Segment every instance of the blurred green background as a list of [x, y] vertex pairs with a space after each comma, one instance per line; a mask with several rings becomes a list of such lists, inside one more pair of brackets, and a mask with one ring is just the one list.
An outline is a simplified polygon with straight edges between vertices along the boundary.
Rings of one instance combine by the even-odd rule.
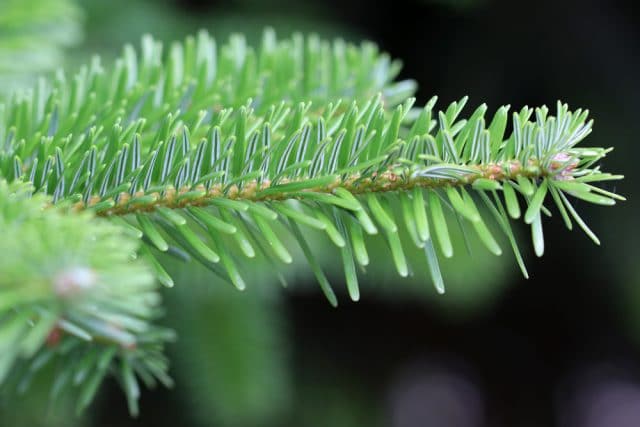
[[[370, 39], [405, 63], [402, 76], [419, 82], [418, 105], [437, 93], [443, 105], [468, 94], [472, 106], [486, 101], [492, 111], [500, 105], [554, 105], [557, 99], [592, 110], [596, 128], [585, 144], [617, 147], [603, 167], [627, 178], [609, 188], [628, 196], [629, 201], [608, 209], [578, 204], [603, 242], [598, 248], [578, 231], [568, 232], [558, 217], [545, 223], [547, 250], [541, 261], [525, 248], [531, 280], [523, 280], [513, 259], [507, 253], [498, 259], [481, 250], [465, 254], [461, 235], [456, 263], [445, 263], [448, 293], [438, 297], [417, 254], [412, 261], [413, 276], [400, 280], [376, 241], [371, 266], [362, 280], [362, 301], [351, 304], [343, 291], [340, 306], [334, 310], [325, 300], [304, 262], [296, 263], [279, 278], [257, 264], [247, 274], [249, 289], [242, 294], [195, 265], [170, 265], [178, 286], [164, 293], [167, 312], [164, 322], [177, 330], [179, 340], [170, 347], [175, 389], [144, 391], [139, 419], [130, 419], [118, 385], [108, 383], [91, 409], [78, 418], [65, 400], [47, 403], [46, 381], [20, 401], [0, 402], [0, 426], [227, 426], [231, 427], [316, 426], [470, 427], [495, 426], [636, 426], [640, 424], [640, 274], [637, 261], [640, 226], [633, 188], [638, 181], [633, 155], [640, 156], [635, 136], [640, 134], [640, 15], [634, 1], [562, 0], [525, 2], [481, 0], [318, 0], [312, 1], [278, 0], [0, 0], [0, 98], [16, 86], [29, 87], [36, 75], [47, 75], [60, 66], [71, 71], [97, 53], [107, 60], [116, 56], [124, 43], [137, 43], [145, 32], [168, 42], [205, 28], [221, 40], [239, 31], [255, 42], [268, 25], [284, 38], [296, 30], [355, 41]], [[315, 248], [338, 288], [345, 289], [330, 247], [319, 239]], [[522, 242], [529, 241], [527, 228], [519, 227]]]

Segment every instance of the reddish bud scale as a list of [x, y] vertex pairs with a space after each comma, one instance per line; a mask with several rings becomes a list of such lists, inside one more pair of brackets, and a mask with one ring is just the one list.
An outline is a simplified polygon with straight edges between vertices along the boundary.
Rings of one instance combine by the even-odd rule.
[[46, 342], [47, 347], [52, 348], [57, 346], [60, 342], [64, 333], [64, 332], [57, 324], [49, 333], [47, 337], [45, 342]]

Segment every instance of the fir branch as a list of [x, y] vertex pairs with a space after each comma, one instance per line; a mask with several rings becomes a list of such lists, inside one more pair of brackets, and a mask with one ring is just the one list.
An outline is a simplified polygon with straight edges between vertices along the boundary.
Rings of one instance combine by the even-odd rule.
[[33, 189], [26, 184], [0, 182], [0, 227], [3, 237], [0, 241], [0, 334], [0, 383], [19, 392], [24, 392], [34, 377], [47, 367], [58, 363], [62, 368], [53, 385], [52, 395], [56, 396], [65, 389], [76, 392], [78, 411], [89, 405], [103, 377], [111, 373], [123, 384], [132, 413], [137, 412], [136, 375], [146, 379], [157, 379], [170, 385], [166, 372], [167, 364], [162, 352], [163, 343], [172, 338], [172, 332], [152, 325], [158, 314], [159, 297], [150, 269], [142, 262], [129, 259], [137, 249], [138, 241], [125, 236], [119, 228], [103, 220], [94, 219], [89, 213], [69, 214], [64, 207], [42, 210], [47, 199], [42, 195], [32, 196]]
[[[570, 112], [566, 105], [558, 103], [556, 117], [548, 116], [548, 108], [525, 109], [513, 114], [513, 133], [505, 137], [508, 107], [500, 107], [487, 127], [483, 104], [467, 120], [458, 118], [466, 102], [466, 97], [435, 113], [435, 97], [422, 110], [412, 110], [411, 82], [392, 83], [399, 67], [368, 43], [359, 48], [337, 41], [330, 45], [311, 36], [277, 42], [272, 31], [266, 32], [259, 52], [247, 47], [242, 37], [235, 36], [217, 52], [215, 41], [203, 33], [183, 45], [173, 44], [164, 64], [160, 45], [145, 37], [140, 60], [129, 46], [110, 74], [103, 71], [96, 60], [69, 84], [62, 78], [50, 92], [29, 94], [10, 104], [0, 128], [5, 128], [6, 149], [0, 154], [0, 169], [4, 176], [33, 181], [37, 190], [52, 194], [54, 202], [75, 201], [76, 210], [89, 209], [101, 216], [137, 216], [131, 226], [152, 246], [164, 253], [174, 246], [183, 249], [241, 288], [245, 287], [231, 256], [216, 249], [219, 232], [232, 235], [238, 229], [220, 217], [234, 215], [249, 228], [270, 236], [270, 223], [279, 218], [334, 232], [334, 219], [310, 217], [309, 213], [321, 205], [330, 208], [335, 219], [347, 214], [355, 216], [369, 234], [379, 232], [374, 222], [391, 232], [392, 248], [401, 275], [406, 271], [393, 215], [377, 202], [388, 194], [405, 194], [416, 187], [430, 193], [432, 221], [444, 256], [453, 255], [438, 198], [442, 198], [453, 214], [471, 222], [491, 252], [501, 253], [465, 187], [477, 192], [507, 190], [505, 202], [512, 217], [517, 207], [514, 189], [529, 203], [524, 221], [534, 225], [534, 248], [542, 255], [540, 215], [548, 187], [560, 210], [575, 213], [562, 192], [599, 204], [613, 204], [618, 197], [587, 183], [620, 178], [591, 167], [610, 150], [575, 147], [592, 130], [585, 111]], [[287, 251], [275, 238], [267, 243], [284, 262], [291, 262]], [[409, 223], [419, 213], [425, 204], [402, 214]], [[165, 284], [172, 283], [157, 262], [153, 262]], [[414, 242], [423, 248], [429, 236], [424, 232]], [[286, 202], [271, 210], [266, 207], [278, 201]], [[499, 214], [498, 221], [506, 226], [508, 219]], [[339, 102], [350, 94], [351, 102]], [[214, 209], [196, 210], [213, 205]]]
[[[64, 207], [69, 222], [89, 212], [109, 219], [134, 239], [143, 239], [141, 249], [136, 251], [153, 268], [160, 282], [170, 287], [174, 283], [162, 265], [161, 253], [197, 261], [241, 290], [246, 286], [242, 273], [243, 259], [262, 253], [277, 269], [293, 260], [287, 238], [297, 240], [325, 295], [334, 306], [338, 300], [307, 240], [306, 228], [322, 230], [340, 253], [349, 296], [356, 301], [360, 296], [355, 265], [369, 264], [365, 235], [382, 234], [399, 275], [409, 275], [406, 251], [422, 250], [438, 292], [445, 290], [438, 259], [455, 255], [449, 230], [453, 223], [470, 225], [489, 252], [499, 255], [503, 252], [484, 217], [490, 213], [505, 236], [523, 273], [527, 275], [509, 219], [522, 217], [531, 227], [534, 250], [538, 256], [545, 251], [541, 217], [551, 213], [544, 203], [552, 200], [569, 228], [575, 221], [594, 241], [599, 242], [567, 197], [607, 206], [625, 198], [594, 185], [622, 177], [601, 172], [598, 163], [611, 149], [578, 147], [592, 129], [586, 110], [571, 111], [560, 102], [553, 117], [547, 108], [524, 108], [508, 117], [509, 106], [500, 107], [491, 118], [482, 104], [465, 119], [461, 117], [466, 97], [437, 112], [434, 98], [421, 108], [414, 108], [412, 81], [394, 82], [400, 66], [368, 42], [358, 47], [339, 41], [331, 43], [298, 36], [278, 42], [270, 29], [256, 51], [237, 35], [221, 48], [205, 32], [172, 47], [164, 57], [160, 44], [146, 36], [139, 53], [129, 46], [108, 72], [95, 60], [69, 81], [62, 75], [49, 87], [41, 85], [9, 102], [0, 117], [0, 175], [9, 181], [29, 181], [35, 194], [47, 194], [52, 212]], [[133, 409], [138, 387], [124, 364], [121, 376]], [[408, 243], [399, 237], [401, 231], [409, 236]]]

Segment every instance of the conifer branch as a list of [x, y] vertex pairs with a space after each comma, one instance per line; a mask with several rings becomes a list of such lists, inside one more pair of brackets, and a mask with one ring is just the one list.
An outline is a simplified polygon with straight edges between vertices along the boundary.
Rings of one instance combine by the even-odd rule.
[[[559, 102], [553, 116], [546, 107], [521, 109], [510, 116], [505, 105], [489, 118], [485, 104], [461, 119], [466, 97], [437, 112], [434, 98], [421, 108], [414, 108], [413, 81], [394, 82], [401, 66], [371, 44], [353, 45], [297, 36], [279, 42], [268, 29], [258, 50], [248, 47], [240, 35], [219, 48], [205, 32], [172, 46], [165, 57], [160, 44], [145, 36], [140, 53], [128, 45], [111, 70], [105, 72], [97, 59], [68, 81], [62, 74], [50, 87], [45, 84], [13, 98], [0, 113], [0, 177], [12, 183], [30, 182], [32, 192], [50, 207], [38, 214], [45, 218], [49, 210], [69, 221], [103, 224], [107, 217], [127, 239], [140, 242], [126, 247], [138, 258], [135, 262], [153, 269], [159, 282], [172, 287], [173, 281], [163, 268], [161, 253], [199, 262], [239, 289], [247, 287], [242, 272], [243, 261], [262, 253], [277, 269], [293, 260], [284, 235], [297, 241], [329, 302], [336, 306], [337, 297], [308, 243], [306, 229], [322, 230], [340, 253], [348, 294], [354, 301], [360, 298], [356, 264], [364, 268], [369, 262], [365, 235], [382, 234], [399, 275], [409, 275], [406, 251], [421, 249], [438, 293], [446, 290], [438, 259], [455, 255], [449, 228], [455, 223], [470, 224], [489, 252], [499, 255], [503, 252], [485, 218], [491, 216], [505, 236], [524, 275], [528, 275], [509, 221], [522, 217], [531, 228], [534, 251], [539, 257], [544, 251], [542, 218], [554, 204], [569, 229], [575, 221], [596, 243], [600, 242], [571, 204], [569, 197], [607, 206], [625, 198], [594, 185], [622, 177], [602, 172], [597, 164], [611, 149], [577, 146], [592, 131], [587, 110], [572, 111]], [[143, 355], [139, 365], [122, 362], [118, 370], [133, 411], [138, 393], [132, 370], [148, 383], [155, 376], [163, 380], [166, 364], [160, 355]], [[65, 298], [56, 293], [56, 276], [50, 276], [48, 298], [55, 302]], [[168, 334], [154, 334], [153, 348], [157, 350]], [[30, 306], [32, 294], [21, 295], [23, 305]], [[99, 314], [110, 309], [101, 302], [94, 307]], [[119, 302], [128, 309], [130, 299], [124, 295]], [[8, 368], [19, 356], [4, 360]], [[25, 327], [19, 318], [8, 324]], [[144, 315], [145, 326], [153, 319]], [[43, 345], [44, 333], [36, 343]]]
[[51, 389], [54, 396], [64, 389], [72, 389], [77, 397], [77, 407], [80, 411], [89, 404], [103, 378], [110, 373], [124, 385], [132, 414], [137, 412], [136, 374], [151, 383], [158, 381], [171, 385], [167, 372], [167, 362], [162, 353], [163, 344], [173, 338], [173, 332], [152, 325], [159, 314], [157, 287], [150, 269], [140, 260], [130, 260], [140, 243], [123, 234], [122, 230], [106, 221], [94, 219], [89, 213], [70, 214], [64, 206], [43, 210], [47, 198], [41, 194], [32, 195], [33, 190], [28, 184], [0, 182], [0, 254], [0, 384], [19, 393], [24, 392], [37, 374], [59, 363], [59, 372]]

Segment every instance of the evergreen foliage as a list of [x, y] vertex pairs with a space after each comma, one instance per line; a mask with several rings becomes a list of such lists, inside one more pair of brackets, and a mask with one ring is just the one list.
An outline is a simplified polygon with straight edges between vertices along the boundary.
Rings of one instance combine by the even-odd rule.
[[74, 0], [3, 0], [0, 4], [0, 73], [0, 96], [6, 95], [18, 87], [22, 88], [30, 86], [34, 83], [38, 75], [54, 71], [64, 63], [64, 48], [77, 44], [82, 34], [81, 25], [82, 13]]
[[139, 247], [139, 242], [108, 221], [94, 218], [89, 212], [69, 214], [68, 207], [43, 208], [48, 201], [42, 193], [33, 195], [33, 189], [29, 184], [1, 182], [0, 187], [0, 227], [2, 234], [0, 241], [0, 320], [0, 381], [9, 383], [19, 392], [25, 392], [34, 376], [46, 367], [58, 364], [57, 374], [52, 389], [53, 396], [64, 388], [75, 388], [79, 410], [89, 404], [105, 374], [110, 372], [126, 387], [131, 413], [137, 413], [137, 388], [134, 372], [151, 384], [158, 380], [168, 385], [172, 382], [167, 375], [167, 361], [162, 352], [163, 343], [173, 338], [173, 333], [150, 324], [158, 314], [159, 294], [151, 271], [142, 261], [131, 259]]
[[577, 146], [592, 131], [587, 110], [571, 111], [560, 102], [552, 115], [547, 107], [527, 108], [510, 113], [505, 105], [490, 116], [484, 103], [463, 118], [466, 97], [437, 111], [435, 97], [424, 106], [415, 108], [413, 81], [395, 81], [401, 65], [369, 43], [356, 46], [338, 40], [331, 43], [298, 35], [280, 41], [267, 29], [258, 49], [248, 46], [241, 35], [220, 46], [205, 33], [172, 45], [164, 55], [161, 44], [146, 36], [139, 51], [128, 45], [113, 66], [105, 70], [97, 58], [71, 78], [61, 73], [52, 82], [42, 81], [32, 90], [17, 94], [0, 108], [0, 207], [3, 238], [0, 270], [0, 373], [13, 373], [4, 382], [23, 390], [40, 367], [61, 359], [53, 395], [65, 387], [79, 390], [79, 409], [87, 405], [105, 373], [112, 372], [124, 387], [132, 414], [137, 412], [138, 382], [170, 384], [161, 347], [173, 334], [150, 324], [157, 315], [158, 296], [150, 272], [165, 286], [174, 286], [163, 266], [163, 254], [198, 262], [239, 289], [247, 287], [242, 271], [258, 253], [268, 259], [275, 271], [293, 260], [287, 239], [296, 240], [331, 305], [339, 302], [307, 240], [308, 229], [320, 230], [336, 246], [351, 300], [360, 299], [358, 272], [370, 264], [365, 235], [383, 234], [399, 276], [410, 275], [407, 251], [421, 250], [438, 292], [446, 291], [438, 259], [454, 256], [450, 226], [470, 227], [493, 255], [503, 252], [492, 229], [502, 230], [524, 275], [528, 276], [510, 221], [522, 217], [530, 226], [535, 254], [544, 253], [542, 221], [554, 207], [570, 230], [575, 222], [594, 242], [600, 242], [574, 208], [570, 198], [607, 206], [623, 198], [596, 185], [622, 177], [600, 171], [598, 163], [611, 149]]

